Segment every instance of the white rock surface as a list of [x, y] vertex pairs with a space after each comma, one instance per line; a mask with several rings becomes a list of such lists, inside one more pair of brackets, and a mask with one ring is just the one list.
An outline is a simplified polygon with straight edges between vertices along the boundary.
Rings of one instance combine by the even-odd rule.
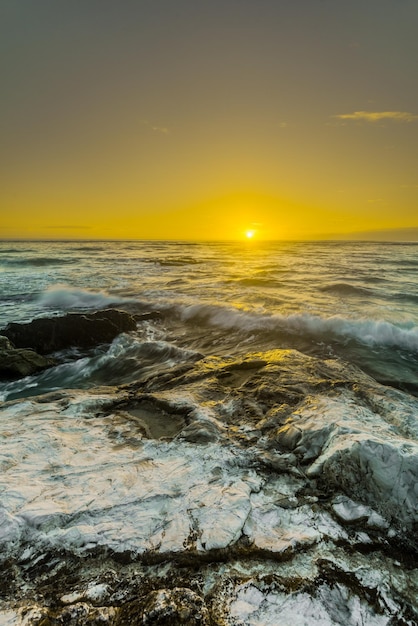
[[[399, 435], [396, 429], [379, 415], [355, 401], [351, 394], [346, 392], [337, 397], [311, 397], [292, 415], [288, 422], [279, 432], [278, 441], [288, 448], [291, 442], [292, 451], [301, 457], [304, 463], [310, 463], [306, 473], [310, 477], [322, 477], [362, 502], [373, 505], [384, 517], [397, 520], [403, 524], [411, 525], [418, 519], [416, 486], [418, 482], [418, 443]], [[293, 430], [298, 436], [288, 434]]]
[[[298, 394], [304, 372], [313, 362], [298, 355], [301, 382], [289, 386], [289, 398], [296, 398], [294, 409], [280, 400], [285, 391], [275, 388], [279, 367], [273, 364], [261, 386], [251, 367], [231, 369], [231, 380], [222, 376], [220, 385], [212, 376], [216, 363], [204, 364], [211, 376], [186, 379], [184, 385], [147, 394], [145, 416], [151, 421], [161, 406], [174, 409], [160, 414], [157, 419], [177, 420], [172, 437], [153, 439], [145, 434], [139, 395], [134, 396], [136, 413], [129, 413], [130, 389], [100, 388], [93, 391], [62, 392], [21, 402], [5, 403], [0, 409], [0, 549], [2, 558], [31, 567], [48, 555], [61, 555], [63, 550], [78, 563], [88, 562], [87, 555], [99, 554], [100, 560], [127, 555], [137, 567], [151, 559], [154, 569], [141, 565], [144, 580], [160, 576], [163, 586], [179, 562], [189, 559], [200, 568], [193, 592], [201, 590], [230, 626], [346, 625], [385, 626], [397, 614], [405, 597], [410, 603], [418, 583], [409, 572], [401, 570], [385, 552], [367, 555], [355, 552], [356, 545], [382, 541], [386, 548], [398, 535], [408, 541], [417, 518], [418, 448], [413, 436], [415, 399], [389, 390], [387, 398], [379, 386], [367, 381], [367, 401], [346, 386], [321, 394]], [[111, 578], [86, 576], [77, 587], [59, 590], [60, 611], [75, 611], [79, 620], [100, 614], [110, 625], [115, 614], [110, 597], [120, 604], [120, 587]], [[24, 626], [48, 609], [33, 605], [26, 613], [17, 606], [0, 608], [0, 623]], [[139, 574], [131, 570], [126, 575], [132, 582]], [[165, 562], [158, 574], [157, 561]]]

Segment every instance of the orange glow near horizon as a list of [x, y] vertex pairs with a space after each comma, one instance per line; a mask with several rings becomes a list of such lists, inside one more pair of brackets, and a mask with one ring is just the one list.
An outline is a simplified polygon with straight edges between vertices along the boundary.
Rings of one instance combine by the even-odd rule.
[[[159, 3], [121, 3], [96, 9], [84, 3], [65, 3], [65, 7], [34, 3], [9, 3], [0, 21], [0, 40], [7, 51], [0, 112], [3, 123], [0, 181], [0, 238], [224, 240], [305, 240], [347, 238], [360, 233], [405, 229], [406, 235], [418, 239], [418, 91], [414, 61], [418, 54], [416, 31], [417, 6], [413, 3], [387, 5], [376, 28], [374, 12], [366, 12], [360, 0], [334, 9], [332, 3], [305, 3], [302, 12], [296, 3], [266, 3], [261, 11], [258, 3], [242, 2], [238, 13], [230, 3], [179, 3], [163, 0]], [[376, 79], [370, 84], [371, 49]]]
[[[0, 238], [33, 239], [87, 239], [212, 240], [309, 240], [333, 238], [350, 238], [350, 233], [370, 232], [379, 227], [384, 236], [385, 230], [408, 228], [409, 223], [396, 220], [396, 214], [390, 219], [373, 220], [367, 215], [351, 215], [348, 210], [336, 212], [329, 208], [293, 203], [271, 197], [250, 195], [252, 211], [242, 211], [242, 205], [250, 203], [241, 201], [242, 194], [233, 194], [213, 201], [168, 209], [164, 207], [151, 210], [143, 210], [133, 207], [131, 202], [123, 205], [106, 202], [100, 203], [90, 202], [89, 207], [67, 201], [58, 201], [50, 206], [34, 202], [34, 198], [26, 200], [26, 210], [19, 209], [13, 201], [14, 209], [2, 216]], [[244, 227], [245, 223], [260, 222], [258, 227]], [[56, 206], [60, 206], [60, 212], [56, 211]], [[416, 229], [410, 229], [413, 236]]]

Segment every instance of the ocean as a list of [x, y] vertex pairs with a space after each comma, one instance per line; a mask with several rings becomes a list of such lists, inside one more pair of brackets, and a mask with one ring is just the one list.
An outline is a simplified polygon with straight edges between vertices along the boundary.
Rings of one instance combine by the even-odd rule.
[[87, 241], [0, 241], [0, 336], [11, 323], [112, 309], [124, 311], [136, 320], [136, 329], [90, 347], [70, 346], [53, 353], [54, 364], [34, 375], [0, 380], [1, 487], [0, 534], [6, 583], [1, 586], [0, 624], [87, 623], [178, 623], [262, 625], [275, 624], [417, 624], [416, 552], [418, 453], [418, 243], [344, 242], [250, 242]]

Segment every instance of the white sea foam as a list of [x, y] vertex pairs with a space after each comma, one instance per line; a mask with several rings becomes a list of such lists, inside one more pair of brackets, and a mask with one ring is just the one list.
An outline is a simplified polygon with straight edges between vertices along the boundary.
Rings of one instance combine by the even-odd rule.
[[38, 304], [46, 308], [50, 308], [62, 310], [77, 309], [99, 309], [113, 304], [132, 301], [131, 299], [107, 293], [103, 291], [94, 291], [86, 289], [80, 289], [74, 288], [64, 285], [54, 285], [49, 288], [38, 296]]
[[201, 320], [210, 325], [225, 329], [250, 331], [263, 331], [309, 335], [321, 339], [353, 339], [370, 346], [378, 346], [397, 347], [412, 351], [418, 351], [418, 326], [414, 324], [396, 325], [390, 321], [348, 318], [337, 316], [324, 317], [305, 313], [301, 314], [282, 315], [278, 314], [261, 314], [228, 307], [224, 307], [212, 305], [194, 305], [185, 307], [180, 311], [183, 321]]
[[[42, 394], [60, 388], [85, 388], [97, 384], [113, 385], [131, 382], [139, 378], [143, 374], [155, 368], [160, 370], [163, 366], [169, 368], [181, 362], [195, 360], [201, 356], [197, 352], [181, 348], [167, 342], [159, 340], [144, 341], [123, 333], [114, 339], [105, 352], [101, 350], [90, 354], [71, 359], [49, 368], [43, 372], [20, 379], [4, 382], [0, 380], [0, 401], [12, 400], [17, 398]], [[143, 335], [147, 337], [146, 330]]]

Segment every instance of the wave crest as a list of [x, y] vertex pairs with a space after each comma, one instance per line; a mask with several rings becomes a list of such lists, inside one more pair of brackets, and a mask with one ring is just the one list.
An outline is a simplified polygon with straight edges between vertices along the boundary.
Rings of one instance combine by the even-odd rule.
[[355, 340], [369, 346], [396, 347], [413, 352], [418, 352], [418, 326], [414, 325], [406, 326], [399, 326], [391, 322], [383, 320], [354, 319], [346, 318], [340, 316], [324, 317], [309, 314], [273, 315], [262, 314], [212, 305], [193, 305], [183, 309], [181, 315], [184, 321], [201, 322], [227, 330], [232, 330], [254, 332], [274, 332], [304, 335], [321, 341], [340, 340]]
[[320, 288], [320, 291], [333, 294], [339, 296], [358, 296], [362, 295], [362, 296], [371, 294], [371, 290], [367, 288], [363, 287], [359, 287], [348, 283], [334, 283], [332, 284], [326, 285]]
[[54, 257], [32, 257], [30, 258], [24, 258], [2, 259], [1, 262], [4, 266], [9, 267], [45, 267], [51, 265], [65, 265], [74, 264], [75, 260], [70, 258]]
[[47, 308], [53, 308], [62, 310], [75, 309], [99, 309], [114, 304], [130, 301], [131, 299], [113, 295], [100, 291], [94, 291], [83, 289], [72, 288], [65, 285], [56, 285], [49, 288], [38, 296], [37, 300], [40, 305]]

